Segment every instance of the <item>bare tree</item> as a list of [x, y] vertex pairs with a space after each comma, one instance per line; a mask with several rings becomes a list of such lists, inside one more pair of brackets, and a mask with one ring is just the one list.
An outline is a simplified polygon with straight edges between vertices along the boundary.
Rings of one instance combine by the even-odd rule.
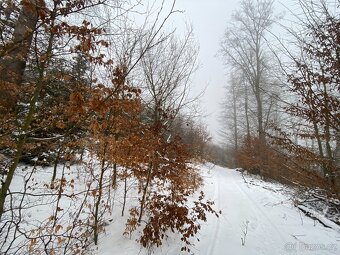
[[190, 27], [182, 39], [178, 39], [175, 34], [171, 34], [167, 37], [163, 37], [161, 41], [146, 53], [144, 58], [142, 60], [142, 74], [146, 88], [147, 94], [145, 97], [147, 107], [152, 116], [155, 123], [162, 122], [163, 114], [168, 115], [174, 118], [185, 105], [193, 101], [189, 98], [190, 84], [192, 76], [197, 67], [197, 60], [198, 48], [195, 43], [193, 36], [193, 31]]
[[221, 46], [221, 51], [226, 61], [229, 65], [242, 71], [247, 82], [250, 86], [256, 101], [256, 108], [258, 135], [261, 142], [265, 144], [264, 101], [265, 94], [264, 92], [267, 85], [266, 75], [270, 71], [266, 50], [266, 41], [265, 39], [266, 33], [270, 28], [274, 22], [273, 9], [273, 0], [259, 0], [255, 1], [247, 0], [243, 0], [241, 3], [241, 7], [232, 17], [233, 21], [226, 31]]
[[229, 146], [231, 142], [234, 150], [235, 151], [239, 150], [238, 149], [239, 142], [241, 130], [240, 123], [241, 119], [240, 112], [240, 108], [242, 104], [242, 100], [238, 100], [241, 95], [240, 90], [241, 86], [240, 85], [240, 80], [235, 74], [231, 74], [229, 79], [229, 83], [226, 87], [226, 95], [224, 100], [222, 103], [222, 110], [220, 120], [222, 127], [220, 134], [224, 141], [226, 146]]

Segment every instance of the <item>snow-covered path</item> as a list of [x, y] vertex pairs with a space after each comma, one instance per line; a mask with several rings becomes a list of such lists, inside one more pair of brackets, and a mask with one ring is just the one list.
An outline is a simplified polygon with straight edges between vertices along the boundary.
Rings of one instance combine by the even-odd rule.
[[[280, 191], [281, 186], [256, 180], [246, 183], [239, 172], [216, 166], [210, 169], [206, 168], [203, 172], [205, 183], [204, 191], [207, 198], [215, 200], [215, 208], [222, 211], [222, 215], [218, 218], [209, 214], [207, 222], [202, 224], [202, 229], [198, 237], [201, 242], [196, 242], [192, 250], [196, 255], [249, 255], [266, 254], [270, 255], [293, 254], [308, 254], [312, 255], [335, 254], [340, 254], [340, 228], [333, 223], [334, 229], [328, 229], [301, 214], [292, 204], [287, 195]], [[127, 254], [131, 255], [148, 253], [139, 249], [137, 244], [132, 244], [133, 240], [126, 240], [122, 237], [112, 233], [102, 237], [100, 246], [97, 254]], [[161, 248], [155, 250], [155, 254], [179, 255], [180, 246], [179, 240], [170, 240], [168, 239]], [[245, 246], [241, 245], [241, 238], [245, 238], [243, 233], [246, 229]], [[119, 247], [115, 245], [117, 240]]]

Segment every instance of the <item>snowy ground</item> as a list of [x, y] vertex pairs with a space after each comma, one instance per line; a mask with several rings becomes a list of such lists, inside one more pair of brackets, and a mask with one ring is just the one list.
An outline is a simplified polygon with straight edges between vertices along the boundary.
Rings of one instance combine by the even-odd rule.
[[[200, 242], [196, 241], [192, 250], [195, 255], [222, 255], [226, 254], [237, 255], [258, 255], [305, 254], [311, 255], [340, 254], [340, 228], [335, 224], [324, 219], [333, 228], [326, 228], [311, 219], [304, 216], [293, 204], [287, 193], [283, 192], [283, 187], [279, 185], [263, 182], [259, 180], [248, 178], [246, 183], [239, 171], [217, 167], [210, 167], [205, 166], [202, 170], [205, 181], [204, 191], [207, 197], [215, 201], [215, 208], [222, 211], [220, 218], [210, 215], [207, 222], [202, 224], [202, 229], [198, 237]], [[95, 254], [100, 255], [110, 255], [114, 254], [127, 255], [148, 254], [146, 250], [141, 248], [134, 240], [137, 236], [133, 236], [131, 240], [121, 235], [126, 220], [118, 215], [113, 215], [113, 221], [106, 227], [106, 233], [102, 234], [99, 241], [99, 245], [96, 249]], [[154, 250], [154, 254], [178, 255], [181, 245], [175, 236], [168, 238], [162, 247]], [[245, 237], [245, 246], [241, 245], [241, 239]], [[246, 236], [243, 234], [247, 231]]]
[[[201, 230], [197, 237], [200, 241], [193, 239], [192, 254], [201, 255], [267, 255], [301, 254], [308, 255], [340, 254], [340, 227], [334, 223], [327, 220], [321, 215], [315, 215], [332, 228], [325, 228], [319, 223], [307, 217], [294, 206], [291, 197], [291, 192], [283, 185], [266, 182], [254, 177], [246, 176], [244, 180], [240, 172], [216, 166], [208, 165], [201, 167], [205, 184], [203, 188], [207, 199], [215, 201], [215, 209], [223, 211], [219, 218], [209, 214], [207, 222], [203, 222]], [[105, 232], [100, 234], [99, 245], [90, 247], [88, 254], [103, 255], [144, 255], [151, 251], [142, 248], [135, 240], [141, 236], [137, 231], [132, 234], [131, 240], [123, 234], [128, 213], [127, 209], [137, 204], [139, 196], [135, 193], [136, 183], [130, 181], [127, 204], [124, 217], [121, 216], [122, 203], [123, 199], [121, 184], [115, 192], [105, 190], [105, 194], [111, 202], [112, 214], [107, 212], [103, 218], [106, 223]], [[28, 173], [23, 165], [18, 171], [13, 181], [12, 192], [22, 190], [25, 184], [33, 188], [26, 188], [33, 194], [20, 201], [19, 193], [12, 198], [16, 198], [12, 202], [21, 206], [35, 205], [22, 210], [23, 218], [20, 225], [23, 229], [30, 229], [34, 226], [39, 227], [49, 226], [48, 218], [57, 206], [53, 202], [55, 198], [54, 191], [44, 186], [51, 178], [52, 168], [37, 168], [29, 182], [23, 181]], [[91, 182], [89, 188], [96, 185], [92, 179], [88, 181], [89, 176], [86, 169], [75, 165], [70, 167], [65, 178], [69, 181], [75, 179], [74, 188], [69, 187], [64, 192], [68, 194], [76, 193], [86, 189], [88, 183]], [[68, 196], [64, 198], [59, 206], [64, 209], [59, 213], [63, 230], [73, 223], [74, 219], [72, 211], [82, 200], [83, 192], [78, 197]], [[179, 251], [182, 246], [178, 236], [172, 234], [163, 242], [163, 246], [153, 250], [155, 255], [173, 255], [186, 254]], [[83, 218], [90, 215], [89, 208], [85, 207]], [[19, 237], [13, 248], [20, 247], [21, 238]], [[27, 254], [23, 245], [17, 254]], [[242, 245], [241, 238], [245, 239], [245, 245]], [[40, 193], [50, 195], [38, 196]], [[89, 169], [97, 169], [95, 165]], [[58, 255], [64, 252], [56, 251]]]

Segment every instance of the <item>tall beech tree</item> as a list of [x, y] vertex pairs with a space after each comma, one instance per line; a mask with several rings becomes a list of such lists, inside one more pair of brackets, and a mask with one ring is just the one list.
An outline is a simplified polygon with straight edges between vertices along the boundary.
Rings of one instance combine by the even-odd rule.
[[227, 63], [243, 72], [244, 77], [250, 86], [253, 95], [256, 101], [256, 107], [257, 127], [258, 137], [261, 143], [265, 144], [265, 118], [264, 97], [267, 84], [266, 75], [269, 71], [268, 58], [266, 54], [266, 34], [274, 22], [273, 9], [273, 1], [269, 0], [261, 0], [255, 1], [245, 0], [241, 2], [241, 9], [233, 14], [233, 21], [229, 28], [227, 28], [223, 39], [221, 43], [221, 52], [224, 56]]

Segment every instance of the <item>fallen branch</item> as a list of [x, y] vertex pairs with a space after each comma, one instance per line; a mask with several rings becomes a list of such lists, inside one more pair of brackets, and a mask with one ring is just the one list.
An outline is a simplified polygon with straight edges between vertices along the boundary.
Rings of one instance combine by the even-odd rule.
[[306, 215], [304, 216], [306, 216], [314, 220], [314, 221], [318, 221], [321, 225], [327, 228], [333, 228], [331, 227], [326, 224], [321, 220], [313, 215], [312, 214], [312, 213], [308, 211], [297, 205], [296, 207]]

